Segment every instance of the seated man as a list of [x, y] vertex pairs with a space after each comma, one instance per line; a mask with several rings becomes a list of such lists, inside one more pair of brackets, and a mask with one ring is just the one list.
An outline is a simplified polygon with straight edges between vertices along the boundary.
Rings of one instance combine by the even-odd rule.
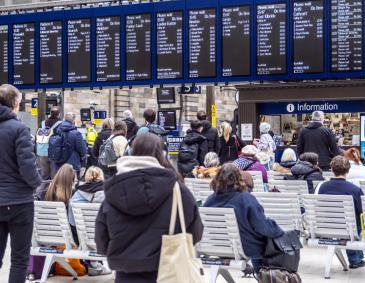
[[[361, 197], [363, 194], [362, 190], [358, 187], [347, 181], [346, 180], [346, 176], [348, 173], [351, 166], [349, 162], [345, 157], [341, 156], [336, 156], [332, 161], [330, 165], [335, 177], [329, 181], [322, 184], [318, 192], [319, 194], [338, 195], [351, 195], [354, 200], [356, 218], [359, 234], [361, 230], [360, 217], [362, 210]], [[362, 251], [346, 250], [347, 255], [349, 263], [350, 263], [349, 267], [353, 269], [356, 268], [363, 267], [365, 264], [363, 260], [364, 256]]]

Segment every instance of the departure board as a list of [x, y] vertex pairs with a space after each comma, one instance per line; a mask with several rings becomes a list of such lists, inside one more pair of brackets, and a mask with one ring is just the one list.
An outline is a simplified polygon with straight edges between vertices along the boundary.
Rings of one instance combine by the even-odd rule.
[[126, 27], [126, 80], [130, 81], [133, 80], [147, 80], [151, 79], [151, 14], [138, 14], [134, 15], [127, 15], [125, 29]]
[[115, 16], [113, 17], [102, 17], [96, 19], [96, 78], [98, 82], [112, 81], [116, 81], [120, 80], [120, 17]]
[[240, 7], [230, 7], [222, 9], [222, 61], [222, 77], [241, 76], [250, 75], [250, 6], [242, 6]]
[[35, 80], [34, 76], [35, 50], [35, 23], [25, 23], [23, 24], [14, 24], [13, 27], [13, 85], [34, 84]]
[[193, 78], [216, 77], [216, 9], [198, 9], [198, 10], [189, 10], [189, 78]]
[[183, 11], [173, 11], [175, 12], [161, 13], [157, 13], [156, 17], [157, 19], [157, 79], [179, 79], [183, 77]]
[[323, 0], [316, 0], [314, 1], [298, 1], [293, 3], [293, 70], [294, 74], [313, 73], [319, 73], [324, 71], [324, 40], [323, 29], [324, 25], [323, 18]]
[[48, 83], [62, 83], [62, 21], [50, 21], [48, 22], [41, 22], [40, 25], [40, 82], [41, 84]]
[[73, 20], [68, 20], [68, 83], [85, 82], [89, 82], [91, 79], [91, 61], [90, 57], [91, 31], [91, 19], [77, 19]]
[[361, 71], [363, 68], [363, 49], [362, 44], [363, 28], [362, 13], [363, 6], [362, 1], [350, 0], [331, 0], [331, 70], [334, 72], [340, 72]]
[[3, 25], [1, 26], [0, 27], [0, 84], [8, 83], [8, 25]]
[[257, 21], [257, 52], [256, 56], [257, 64], [257, 75], [264, 75], [285, 74], [287, 69], [286, 56], [286, 36], [287, 38], [286, 29], [287, 31], [286, 22], [286, 4], [271, 4], [257, 5], [257, 13], [256, 17]]

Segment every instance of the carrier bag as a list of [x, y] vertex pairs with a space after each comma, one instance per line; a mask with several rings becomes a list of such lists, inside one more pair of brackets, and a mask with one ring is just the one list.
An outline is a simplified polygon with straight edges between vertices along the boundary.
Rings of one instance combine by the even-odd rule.
[[298, 273], [293, 273], [283, 269], [277, 269], [267, 268], [263, 267], [265, 268], [261, 268], [259, 273], [258, 280], [259, 283], [301, 283], [302, 281]]

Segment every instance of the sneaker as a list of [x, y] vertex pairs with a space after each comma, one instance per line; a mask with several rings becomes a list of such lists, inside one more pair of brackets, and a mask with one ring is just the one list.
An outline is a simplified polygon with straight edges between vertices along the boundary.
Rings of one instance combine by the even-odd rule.
[[350, 264], [349, 267], [351, 269], [356, 269], [362, 267], [364, 267], [365, 266], [365, 262], [364, 261], [360, 261], [359, 263], [354, 264]]
[[92, 276], [107, 275], [112, 273], [112, 271], [108, 268], [100, 263], [98, 263], [96, 267], [88, 267], [88, 276]]
[[245, 274], [241, 277], [251, 277], [251, 275], [254, 275], [254, 271], [253, 267], [249, 264], [246, 264], [246, 268], [243, 270], [241, 271]]

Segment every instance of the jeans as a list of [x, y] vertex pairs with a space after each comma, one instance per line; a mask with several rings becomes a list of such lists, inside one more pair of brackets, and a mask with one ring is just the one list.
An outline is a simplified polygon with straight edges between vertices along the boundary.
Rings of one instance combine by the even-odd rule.
[[[363, 251], [359, 250], [346, 250], [346, 252], [348, 259], [350, 265], [355, 264], [357, 264], [361, 262], [364, 258]], [[361, 234], [361, 226], [359, 226], [357, 227], [358, 233], [360, 236]]]
[[28, 204], [23, 204], [7, 206], [0, 206], [0, 269], [2, 266], [2, 262], [7, 244], [8, 235], [10, 234], [11, 260], [11, 264], [9, 278], [9, 283], [24, 283], [25, 281], [27, 270], [30, 253], [31, 242], [33, 229], [34, 211], [34, 203], [26, 203]]
[[262, 266], [263, 260], [262, 262], [262, 257], [251, 257], [251, 262], [254, 270], [256, 274], [258, 274], [260, 270], [260, 269]]

